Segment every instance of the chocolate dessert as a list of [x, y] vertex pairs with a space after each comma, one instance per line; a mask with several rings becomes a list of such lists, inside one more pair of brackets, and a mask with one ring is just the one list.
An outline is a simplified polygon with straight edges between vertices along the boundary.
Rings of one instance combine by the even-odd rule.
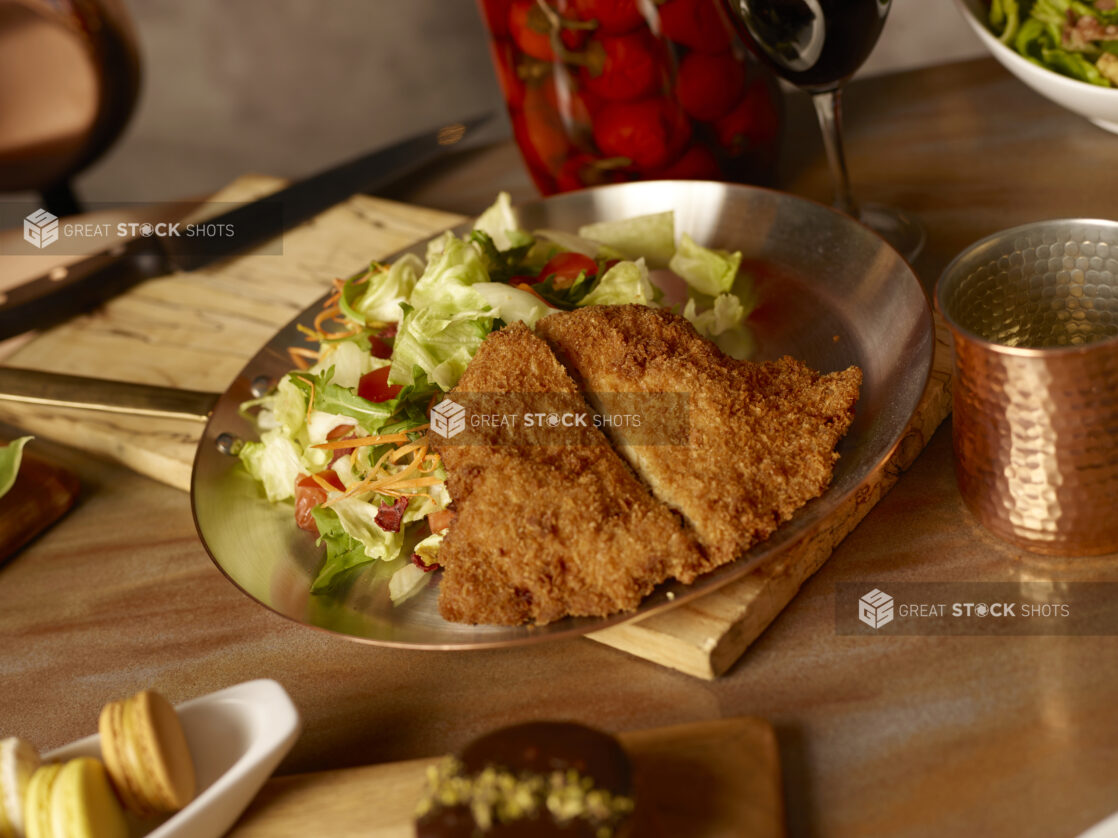
[[417, 810], [416, 833], [419, 838], [624, 838], [633, 807], [631, 768], [623, 748], [612, 736], [574, 722], [530, 722], [497, 730], [470, 743], [460, 754], [429, 768], [427, 788]]

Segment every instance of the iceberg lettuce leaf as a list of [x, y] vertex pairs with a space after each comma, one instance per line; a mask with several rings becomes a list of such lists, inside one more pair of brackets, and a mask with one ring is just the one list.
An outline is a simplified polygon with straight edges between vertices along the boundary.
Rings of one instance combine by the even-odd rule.
[[641, 257], [634, 261], [623, 261], [616, 264], [603, 274], [594, 287], [578, 302], [577, 306], [626, 304], [630, 303], [648, 305], [654, 301], [656, 293], [651, 283], [647, 266]]
[[402, 315], [400, 304], [407, 302], [424, 268], [422, 260], [414, 254], [404, 254], [389, 266], [374, 262], [367, 274], [367, 282], [360, 282], [360, 278], [348, 281], [344, 287], [339, 302], [343, 312], [349, 319], [362, 324], [373, 323], [398, 322]]
[[489, 307], [476, 291], [472, 291], [486, 311], [469, 312], [458, 317], [444, 315], [430, 308], [416, 309], [407, 312], [395, 339], [389, 382], [396, 384], [414, 384], [416, 369], [421, 370], [429, 381], [446, 390], [452, 388], [494, 325]]
[[552, 308], [536, 295], [503, 283], [478, 283], [472, 287], [484, 300], [491, 309], [490, 315], [501, 319], [506, 323], [523, 322], [530, 327], [534, 327], [536, 322], [542, 317], [556, 310]]
[[698, 313], [695, 299], [689, 299], [682, 313], [695, 327], [700, 334], [710, 339], [726, 354], [739, 360], [750, 359], [756, 348], [756, 343], [752, 333], [744, 321], [752, 307], [752, 303], [747, 307], [737, 295], [729, 293], [719, 294], [710, 307]]
[[707, 248], [696, 243], [688, 234], [684, 233], [681, 238], [679, 247], [669, 264], [669, 268], [678, 275], [695, 291], [713, 297], [730, 291], [737, 277], [742, 259], [742, 253]]
[[379, 496], [374, 495], [372, 500], [365, 500], [355, 497], [339, 497], [333, 500], [329, 508], [334, 511], [344, 531], [363, 545], [365, 554], [370, 560], [391, 561], [398, 557], [404, 542], [403, 532], [394, 532], [382, 529], [375, 519], [379, 511], [377, 503]]
[[481, 311], [484, 302], [470, 289], [474, 283], [491, 281], [480, 252], [468, 242], [458, 238], [449, 232], [442, 237], [442, 249], [431, 258], [412, 291], [408, 303], [412, 309], [428, 311], [446, 316]]
[[511, 207], [511, 200], [508, 192], [500, 192], [495, 202], [476, 219], [473, 230], [485, 233], [499, 251], [504, 251], [531, 243], [532, 237], [521, 229], [515, 210]]
[[[599, 222], [581, 227], [578, 232], [579, 236], [609, 247], [626, 259], [633, 260], [643, 257], [651, 268], [655, 269], [667, 267], [675, 251], [674, 212], [669, 211], [660, 213], [644, 215], [622, 220]], [[604, 254], [598, 253], [595, 258], [603, 258]]]
[[369, 352], [368, 347], [363, 347], [356, 342], [348, 340], [334, 342], [323, 346], [319, 361], [306, 371], [313, 375], [318, 375], [333, 367], [333, 374], [328, 381], [339, 386], [352, 389], [357, 387], [363, 375], [377, 368], [388, 365], [389, 361], [375, 357]]
[[308, 470], [303, 461], [300, 449], [280, 428], [263, 431], [259, 442], [245, 442], [241, 448], [238, 455], [249, 474], [262, 484], [269, 501], [274, 502], [293, 497], [296, 479]]

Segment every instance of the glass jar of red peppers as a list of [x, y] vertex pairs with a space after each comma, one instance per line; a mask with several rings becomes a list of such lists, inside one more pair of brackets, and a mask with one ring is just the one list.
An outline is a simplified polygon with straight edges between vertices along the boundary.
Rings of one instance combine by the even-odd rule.
[[773, 181], [781, 123], [780, 92], [772, 76], [753, 59], [736, 38], [717, 0], [479, 0], [491, 37], [492, 54], [519, 148], [535, 183], [544, 195], [594, 185], [640, 179], [710, 179], [765, 184]]

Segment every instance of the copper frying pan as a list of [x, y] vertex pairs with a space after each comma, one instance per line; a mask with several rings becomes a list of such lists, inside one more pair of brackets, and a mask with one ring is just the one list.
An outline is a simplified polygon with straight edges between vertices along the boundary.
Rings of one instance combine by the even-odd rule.
[[[894, 450], [924, 391], [932, 361], [935, 330], [922, 284], [901, 257], [870, 230], [830, 208], [788, 194], [760, 188], [707, 182], [637, 182], [569, 193], [522, 206], [518, 210], [525, 229], [549, 228], [574, 231], [584, 223], [674, 209], [677, 235], [686, 231], [702, 244], [743, 251], [746, 265], [755, 272], [759, 306], [750, 320], [761, 360], [789, 354], [824, 372], [859, 364], [865, 378], [853, 425], [843, 442], [831, 489], [805, 507], [767, 541], [690, 586], [666, 583], [647, 598], [636, 612], [605, 619], [568, 619], [542, 627], [463, 626], [444, 621], [438, 614], [436, 584], [397, 608], [388, 601], [387, 578], [366, 572], [341, 600], [311, 596], [308, 588], [322, 557], [311, 536], [296, 527], [289, 504], [269, 505], [256, 484], [228, 452], [235, 439], [253, 438], [254, 429], [236, 408], [291, 369], [286, 347], [300, 342], [297, 324], [309, 325], [319, 307], [317, 303], [277, 333], [221, 396], [167, 390], [158, 395], [176, 399], [175, 415], [209, 416], [193, 466], [191, 501], [199, 536], [216, 565], [231, 581], [259, 603], [292, 620], [362, 642], [408, 648], [453, 649], [509, 646], [577, 635], [669, 608], [722, 586], [818, 531], [846, 498], [867, 483]], [[116, 393], [117, 400], [137, 395], [151, 408], [151, 389], [130, 387]], [[50, 401], [73, 405], [74, 398], [64, 396]], [[425, 243], [410, 249], [422, 256]]]

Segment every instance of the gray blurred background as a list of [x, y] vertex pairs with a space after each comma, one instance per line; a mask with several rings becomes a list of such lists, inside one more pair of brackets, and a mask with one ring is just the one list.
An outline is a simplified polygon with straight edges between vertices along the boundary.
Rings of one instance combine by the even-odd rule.
[[[487, 50], [486, 35], [475, 0], [126, 0], [143, 50], [144, 80], [139, 106], [124, 137], [96, 165], [77, 179], [77, 189], [87, 201], [157, 201], [211, 193], [244, 172], [258, 172], [293, 178], [419, 130], [502, 104]], [[860, 76], [978, 56], [984, 52], [950, 1], [896, 0], [882, 38]]]

